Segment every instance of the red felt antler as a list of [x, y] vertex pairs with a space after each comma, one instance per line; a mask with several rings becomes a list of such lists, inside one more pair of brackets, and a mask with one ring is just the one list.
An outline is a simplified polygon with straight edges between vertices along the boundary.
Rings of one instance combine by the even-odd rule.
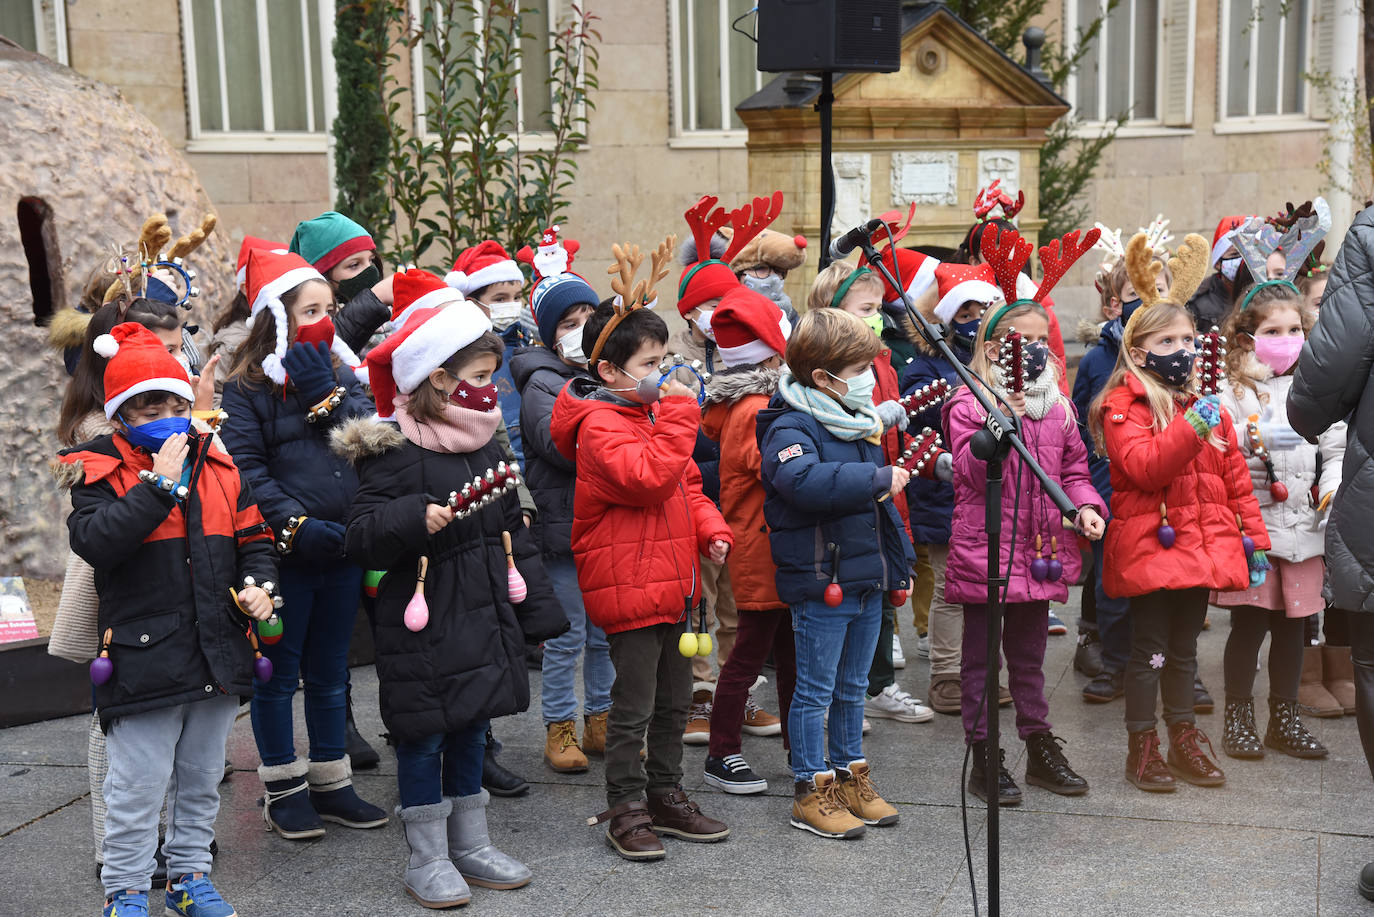
[[703, 261], [710, 258], [711, 240], [717, 231], [730, 219], [723, 207], [715, 207], [719, 199], [711, 195], [705, 195], [693, 207], [686, 211], [684, 215], [693, 235], [696, 246], [698, 259]]
[[1032, 245], [1013, 230], [1003, 228], [1000, 232], [985, 231], [982, 236], [981, 246], [984, 261], [990, 265], [1007, 302], [1011, 303], [1017, 301], [1017, 278], [1028, 261], [1033, 249]]
[[1084, 234], [1080, 243], [1080, 230], [1075, 230], [1056, 240], [1040, 248], [1040, 262], [1043, 274], [1039, 289], [1034, 298], [1038, 302], [1042, 302], [1054, 286], [1065, 274], [1072, 265], [1095, 245], [1100, 237], [1101, 229], [1094, 227]]
[[979, 192], [975, 200], [974, 211], [976, 218], [981, 221], [986, 220], [994, 209], [1000, 206], [1003, 214], [1002, 218], [1009, 221], [1015, 217], [1024, 207], [1025, 203], [1024, 191], [1019, 191], [1015, 201], [1005, 192], [1000, 190], [1000, 179], [997, 179]]
[[751, 203], [732, 211], [729, 217], [734, 232], [729, 245], [720, 259], [728, 264], [752, 241], [780, 215], [784, 198], [782, 190], [777, 190], [769, 197], [755, 197]]

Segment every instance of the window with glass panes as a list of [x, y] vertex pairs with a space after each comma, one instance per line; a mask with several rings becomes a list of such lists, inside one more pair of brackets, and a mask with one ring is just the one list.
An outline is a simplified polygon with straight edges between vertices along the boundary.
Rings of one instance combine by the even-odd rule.
[[1086, 53], [1074, 78], [1072, 95], [1077, 115], [1085, 121], [1106, 121], [1115, 119], [1124, 113], [1132, 122], [1151, 122], [1160, 120], [1159, 102], [1161, 79], [1159, 60], [1160, 56], [1162, 17], [1161, 0], [1117, 0], [1114, 5], [1107, 0], [1067, 0], [1070, 31], [1085, 28], [1099, 17], [1103, 17], [1101, 32]]
[[0, 34], [14, 41], [25, 49], [49, 57], [65, 64], [67, 56], [64, 0], [4, 0], [0, 5]]
[[731, 27], [742, 16], [746, 17], [739, 26], [746, 31], [752, 30], [752, 18], [746, 16], [756, 5], [750, 0], [670, 0], [670, 27], [673, 62], [672, 94], [674, 133], [680, 136], [695, 134], [743, 132], [743, 124], [734, 110], [736, 105], [761, 88], [764, 76], [756, 68], [756, 45], [745, 35]]
[[1307, 69], [1310, 6], [1308, 0], [1221, 0], [1222, 60], [1219, 75], [1219, 108], [1224, 118], [1304, 115], [1307, 95], [1303, 72]]

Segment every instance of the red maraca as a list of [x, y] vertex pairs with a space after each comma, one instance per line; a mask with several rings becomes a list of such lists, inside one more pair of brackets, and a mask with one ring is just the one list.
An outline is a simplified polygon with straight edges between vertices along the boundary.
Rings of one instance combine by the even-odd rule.
[[1157, 537], [1160, 543], [1165, 549], [1170, 549], [1175, 545], [1176, 535], [1174, 528], [1169, 523], [1167, 517], [1167, 508], [1165, 503], [1161, 502], [1160, 508], [1162, 520], [1162, 523], [1157, 530]]
[[511, 537], [508, 531], [502, 531], [503, 547], [507, 558], [508, 590], [512, 604], [520, 604], [527, 598], [527, 586], [525, 581], [516, 566], [513, 558]]
[[1042, 536], [1037, 533], [1035, 541], [1036, 555], [1030, 564], [1030, 571], [1032, 579], [1036, 582], [1043, 582], [1048, 578], [1049, 567], [1048, 563], [1043, 556], [1043, 543]]
[[888, 592], [887, 598], [889, 604], [895, 607], [899, 607], [905, 603], [909, 594], [907, 590], [903, 589], [893, 589]]
[[823, 597], [826, 604], [831, 607], [837, 607], [843, 600], [843, 591], [838, 582], [838, 572], [839, 546], [833, 543], [828, 545], [832, 555], [832, 579], [825, 589]]
[[112, 639], [112, 629], [107, 629], [104, 635], [102, 648], [99, 655], [90, 663], [90, 678], [93, 685], [100, 686], [108, 682], [113, 673], [113, 664], [109, 657], [109, 645]]

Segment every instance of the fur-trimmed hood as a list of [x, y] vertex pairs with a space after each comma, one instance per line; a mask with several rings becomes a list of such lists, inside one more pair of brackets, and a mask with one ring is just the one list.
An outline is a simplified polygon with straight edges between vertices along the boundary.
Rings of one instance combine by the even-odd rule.
[[48, 327], [48, 339], [50, 346], [59, 351], [81, 346], [84, 342], [86, 331], [92, 316], [66, 307], [53, 314]]
[[378, 420], [375, 416], [349, 419], [330, 433], [330, 445], [332, 450], [355, 467], [363, 460], [377, 456], [401, 447], [406, 441], [397, 424]]
[[70, 462], [55, 460], [49, 464], [49, 469], [59, 489], [69, 491], [78, 484], [85, 480], [85, 469], [83, 460], [78, 459]]
[[1080, 318], [1076, 327], [1076, 337], [1078, 341], [1087, 346], [1097, 344], [1102, 333], [1103, 328], [1107, 322], [1097, 322], [1086, 319]]
[[706, 404], [737, 402], [748, 395], [761, 395], [772, 396], [777, 390], [781, 370], [767, 368], [756, 364], [727, 370], [714, 374], [706, 388]]

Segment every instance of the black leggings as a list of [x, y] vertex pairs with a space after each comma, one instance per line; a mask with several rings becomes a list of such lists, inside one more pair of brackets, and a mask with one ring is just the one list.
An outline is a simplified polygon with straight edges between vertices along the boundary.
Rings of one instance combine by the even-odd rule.
[[1196, 675], [1196, 644], [1206, 613], [1209, 591], [1203, 587], [1183, 590], [1163, 590], [1130, 599], [1131, 649], [1125, 672], [1125, 717], [1128, 731], [1135, 732], [1155, 729], [1156, 698], [1162, 695], [1164, 718], [1167, 725], [1195, 721], [1193, 709], [1193, 686]]
[[1268, 665], [1271, 697], [1296, 702], [1302, 667], [1302, 656], [1306, 618], [1288, 618], [1282, 610], [1271, 610], [1248, 606], [1239, 606], [1231, 609], [1232, 623], [1224, 654], [1225, 693], [1228, 700], [1246, 700], [1252, 698], [1258, 654], [1266, 633], [1271, 634]]

